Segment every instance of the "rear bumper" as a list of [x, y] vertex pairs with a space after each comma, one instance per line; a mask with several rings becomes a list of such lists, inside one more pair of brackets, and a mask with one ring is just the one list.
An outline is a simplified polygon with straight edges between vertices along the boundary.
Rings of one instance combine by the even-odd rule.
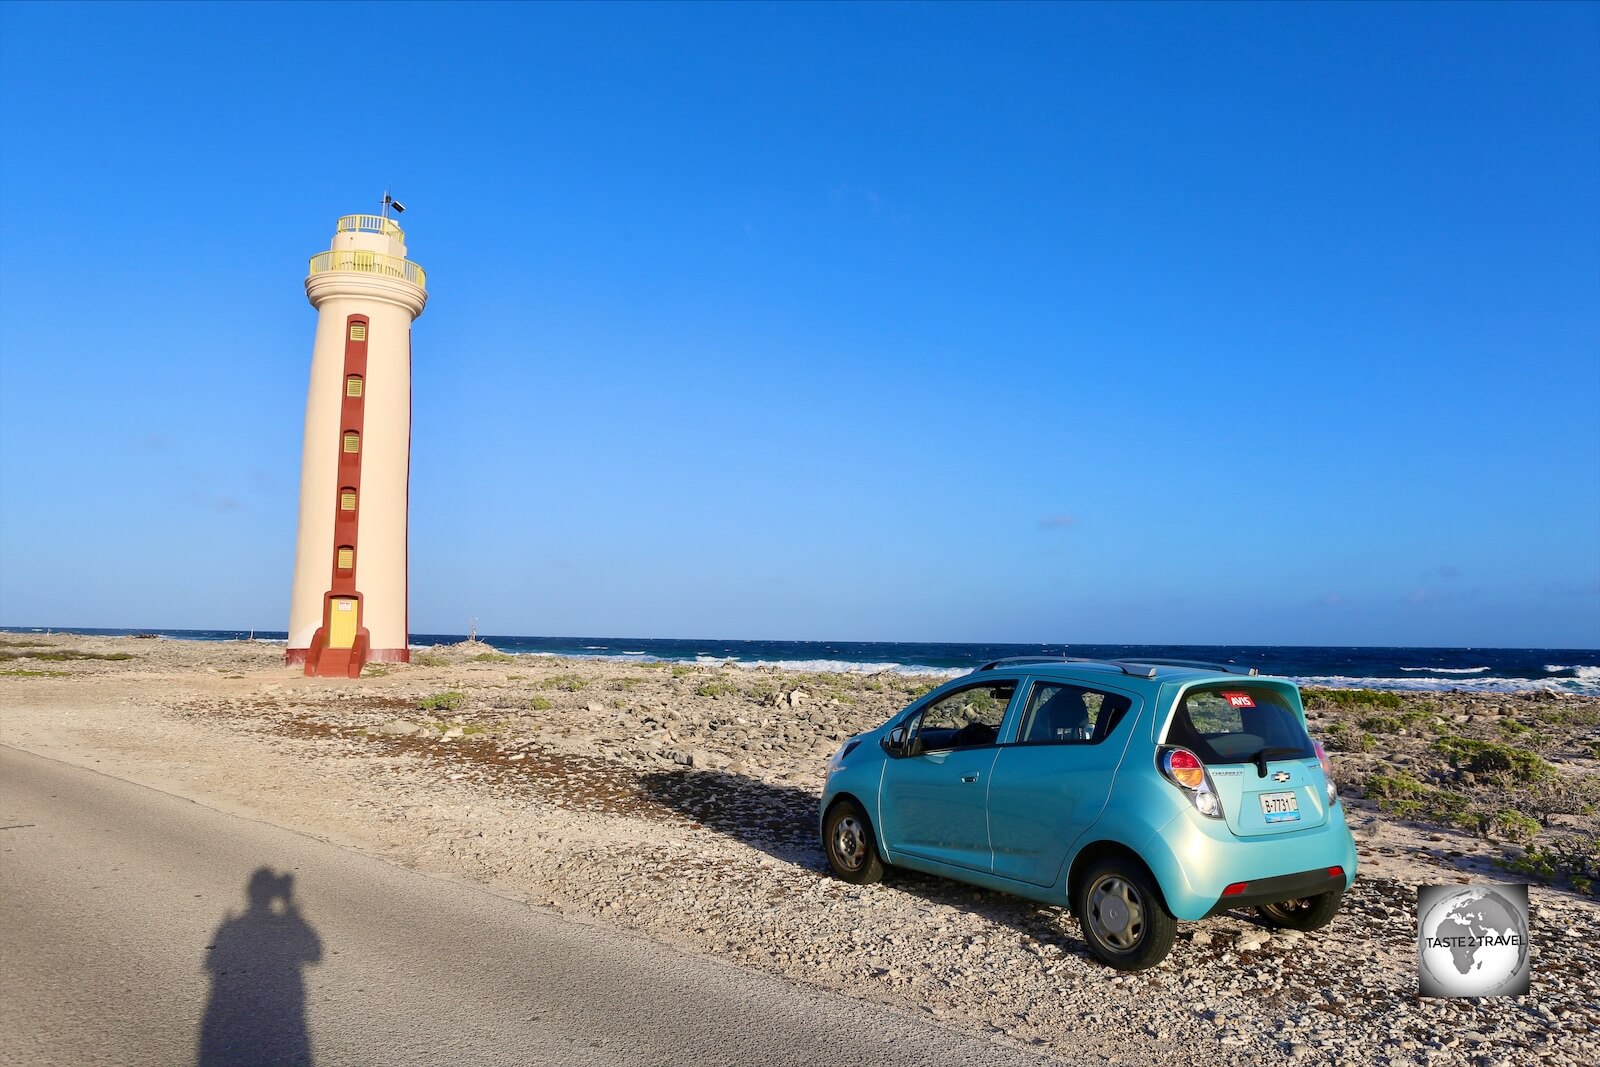
[[1343, 892], [1347, 886], [1347, 878], [1343, 872], [1337, 875], [1330, 874], [1331, 867], [1253, 880], [1246, 883], [1244, 892], [1221, 896], [1204, 917], [1210, 917], [1237, 908], [1279, 903], [1284, 901], [1308, 898], [1330, 892]]
[[[1154, 834], [1137, 850], [1155, 875], [1171, 913], [1180, 920], [1195, 921], [1224, 910], [1257, 903], [1272, 903], [1347, 887], [1353, 882], [1358, 864], [1354, 840], [1344, 820], [1343, 804], [1335, 805], [1323, 826], [1288, 833], [1242, 838], [1234, 836], [1220, 820], [1208, 819], [1191, 810], [1182, 812]], [[1249, 883], [1246, 893], [1224, 898], [1223, 889], [1238, 882]], [[1325, 872], [1335, 866], [1346, 872], [1343, 879], [1329, 879]], [[1257, 901], [1257, 890], [1278, 895]]]

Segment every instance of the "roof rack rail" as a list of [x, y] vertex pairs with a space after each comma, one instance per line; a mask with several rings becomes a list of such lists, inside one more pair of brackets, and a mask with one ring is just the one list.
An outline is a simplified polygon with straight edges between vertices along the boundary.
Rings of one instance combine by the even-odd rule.
[[1036, 655], [1007, 657], [987, 662], [975, 668], [974, 672], [987, 671], [1003, 665], [1071, 663], [1094, 664], [1115, 667], [1124, 674], [1135, 677], [1154, 678], [1156, 673], [1154, 666], [1144, 667], [1128, 662], [1087, 657], [1077, 657]]
[[1196, 660], [1157, 658], [1134, 657], [1127, 662], [1160, 666], [1185, 667], [1214, 670], [1224, 673], [1252, 676], [1258, 676], [1260, 672], [1257, 668], [1238, 665]]

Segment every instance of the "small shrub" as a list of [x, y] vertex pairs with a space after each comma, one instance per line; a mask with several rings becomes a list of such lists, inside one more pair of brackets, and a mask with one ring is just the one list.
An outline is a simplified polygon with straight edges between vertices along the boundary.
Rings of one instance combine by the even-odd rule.
[[44, 670], [12, 669], [0, 670], [0, 675], [6, 676], [29, 677], [49, 677], [53, 678], [70, 677], [71, 673], [66, 671]]
[[1590, 758], [1600, 760], [1600, 739], [1596, 739], [1585, 742], [1585, 747]]
[[1514, 719], [1503, 718], [1498, 722], [1498, 727], [1501, 733], [1508, 738], [1517, 736], [1524, 733], [1530, 732], [1532, 728]]
[[504, 663], [513, 662], [515, 657], [508, 654], [496, 651], [487, 651], [470, 657], [472, 662], [499, 663]]
[[620, 678], [614, 679], [609, 683], [608, 688], [615, 690], [629, 691], [633, 689], [645, 679], [631, 676], [625, 676]]
[[753, 684], [746, 692], [748, 698], [758, 703], [768, 703], [776, 697], [778, 691], [776, 685], [771, 682], [764, 681]]
[[409, 660], [413, 665], [427, 667], [437, 667], [449, 665], [449, 659], [442, 654], [428, 651], [414, 652]]
[[1376, 747], [1376, 741], [1372, 736], [1359, 730], [1346, 721], [1340, 720], [1328, 727], [1324, 734], [1329, 746], [1335, 750], [1347, 752], [1363, 752], [1370, 751]]
[[558, 675], [547, 679], [541, 684], [541, 688], [559, 689], [570, 692], [576, 692], [585, 688], [587, 682], [578, 676], [569, 674], [567, 675]]
[[549, 699], [541, 695], [535, 695], [527, 700], [526, 707], [530, 710], [541, 711], [550, 709], [553, 705]]
[[673, 664], [670, 669], [672, 677], [681, 677], [696, 672], [696, 668], [688, 665], [680, 664]]
[[421, 699], [418, 704], [419, 709], [425, 711], [455, 711], [465, 703], [466, 697], [464, 693], [452, 690], [433, 694]]
[[1447, 736], [1434, 741], [1432, 748], [1448, 757], [1451, 765], [1475, 774], [1496, 777], [1508, 777], [1519, 782], [1537, 782], [1553, 776], [1553, 768], [1537, 753], [1497, 742], [1452, 736]]
[[1493, 817], [1491, 828], [1498, 837], [1524, 845], [1530, 845], [1540, 832], [1541, 827], [1538, 821], [1519, 812], [1509, 809], [1503, 809]]
[[731, 683], [719, 680], [714, 679], [703, 682], [696, 690], [696, 695], [717, 699], [737, 692], [737, 688]]
[[1381, 810], [1400, 818], [1413, 819], [1425, 818], [1448, 825], [1457, 825], [1481, 834], [1486, 826], [1485, 817], [1473, 810], [1465, 796], [1429, 785], [1408, 772], [1401, 771], [1395, 773], [1377, 772], [1366, 778], [1365, 789], [1367, 795], [1375, 799]]
[[1536, 877], [1549, 882], [1567, 881], [1578, 893], [1600, 896], [1600, 836], [1588, 834], [1575, 838], [1553, 842], [1547, 846], [1528, 845], [1523, 856], [1509, 857], [1498, 861], [1500, 866], [1512, 872]]
[[1375, 733], [1396, 734], [1421, 724], [1433, 717], [1433, 712], [1422, 708], [1415, 708], [1396, 715], [1372, 715], [1363, 717], [1360, 723], [1362, 728]]

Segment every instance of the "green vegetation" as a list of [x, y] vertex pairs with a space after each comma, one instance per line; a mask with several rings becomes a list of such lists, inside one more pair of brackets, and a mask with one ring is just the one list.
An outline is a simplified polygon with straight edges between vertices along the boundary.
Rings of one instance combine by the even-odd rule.
[[1586, 748], [1590, 758], [1600, 760], [1600, 739], [1586, 742]]
[[1367, 689], [1327, 689], [1307, 688], [1301, 690], [1303, 703], [1307, 706], [1328, 707], [1344, 709], [1366, 707], [1397, 709], [1403, 706], [1404, 698], [1396, 693]]
[[695, 691], [698, 696], [720, 699], [721, 697], [737, 693], [737, 687], [726, 681], [711, 679], [700, 684]]
[[513, 662], [515, 657], [511, 655], [496, 651], [489, 651], [470, 656], [471, 662], [497, 663], [502, 663]]
[[609, 683], [608, 688], [623, 691], [631, 690], [645, 680], [641, 678], [632, 676], [625, 676], [620, 678], [614, 679]]
[[423, 698], [417, 703], [420, 710], [427, 711], [454, 711], [465, 703], [466, 697], [464, 693], [452, 690], [436, 693]]
[[449, 659], [441, 653], [426, 651], [413, 653], [410, 660], [413, 665], [427, 667], [437, 667], [449, 665]]
[[70, 672], [49, 670], [7, 669], [0, 669], [0, 676], [33, 677], [49, 677], [53, 678], [70, 677]]
[[31, 639], [0, 639], [0, 647], [46, 648], [54, 647], [54, 643]]
[[1491, 824], [1491, 830], [1496, 837], [1528, 846], [1536, 838], [1542, 829], [1538, 820], [1511, 809], [1503, 809], [1494, 815]]
[[558, 689], [571, 692], [576, 692], [584, 689], [587, 684], [586, 680], [575, 675], [568, 674], [552, 676], [539, 684], [540, 688]]
[[1493, 777], [1507, 777], [1520, 782], [1537, 782], [1551, 777], [1555, 772], [1550, 764], [1533, 751], [1496, 742], [1453, 736], [1446, 736], [1434, 741], [1432, 748], [1446, 756], [1453, 766], [1475, 774]]
[[1526, 725], [1514, 719], [1508, 718], [1503, 718], [1498, 722], [1498, 727], [1501, 733], [1509, 739], [1531, 731], [1532, 727]]
[[361, 675], [365, 677], [380, 678], [386, 676], [392, 673], [395, 668], [393, 664], [383, 663], [371, 663], [364, 665]]
[[551, 701], [547, 698], [541, 695], [535, 695], [527, 700], [526, 707], [530, 710], [540, 711], [549, 710], [553, 706]]
[[1361, 732], [1347, 721], [1340, 719], [1327, 728], [1324, 734], [1329, 746], [1335, 750], [1347, 752], [1367, 752], [1376, 748], [1376, 741], [1371, 735]]
[[683, 664], [673, 664], [670, 669], [672, 677], [679, 677], [698, 672], [696, 668], [692, 666]]
[[1500, 860], [1500, 866], [1515, 873], [1536, 877], [1553, 882], [1564, 880], [1580, 893], [1600, 896], [1600, 836], [1590, 834], [1563, 841], [1556, 841], [1546, 846], [1529, 845], [1524, 855]]
[[776, 684], [770, 681], [761, 681], [752, 685], [746, 691], [746, 697], [758, 703], [769, 703], [777, 696], [778, 690]]
[[1435, 718], [1436, 710], [1431, 707], [1417, 707], [1396, 715], [1369, 715], [1362, 718], [1359, 724], [1362, 728], [1374, 733], [1387, 734], [1397, 734]]
[[[132, 654], [123, 652], [106, 654], [81, 652], [73, 650], [59, 650], [55, 651], [0, 651], [0, 661], [24, 659], [53, 662], [60, 662], [82, 660], [94, 660], [119, 662], [131, 660], [135, 658]], [[36, 644], [31, 648], [49, 647]]]
[[1376, 772], [1369, 776], [1365, 784], [1365, 792], [1376, 800], [1381, 810], [1400, 818], [1411, 819], [1428, 819], [1445, 825], [1458, 827], [1486, 837], [1491, 817], [1474, 809], [1466, 796], [1427, 784], [1408, 772], [1401, 771], [1396, 773]]

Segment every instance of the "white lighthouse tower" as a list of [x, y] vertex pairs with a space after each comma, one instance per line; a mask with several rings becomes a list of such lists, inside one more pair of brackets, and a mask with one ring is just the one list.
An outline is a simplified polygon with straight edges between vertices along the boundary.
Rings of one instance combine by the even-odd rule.
[[330, 250], [312, 257], [304, 287], [318, 315], [306, 410], [297, 548], [285, 661], [304, 665], [306, 675], [357, 676], [365, 662], [408, 662], [407, 539], [411, 390], [411, 324], [428, 300], [424, 270], [406, 258], [403, 230], [388, 215], [388, 209], [403, 210], [386, 195], [382, 215], [351, 215], [339, 218]]

